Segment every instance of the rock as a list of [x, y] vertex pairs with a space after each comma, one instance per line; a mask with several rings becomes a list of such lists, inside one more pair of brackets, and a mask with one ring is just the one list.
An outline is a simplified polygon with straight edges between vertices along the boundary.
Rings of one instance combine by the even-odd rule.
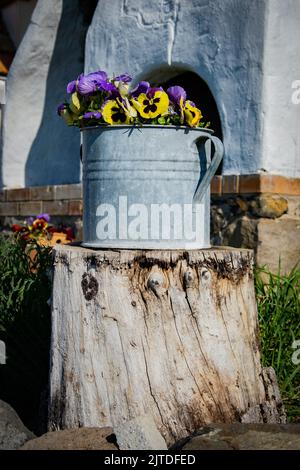
[[247, 212], [249, 208], [248, 206], [248, 202], [247, 200], [240, 197], [237, 197], [236, 200], [237, 205], [238, 205], [240, 210], [242, 211], [240, 212]]
[[50, 432], [47, 433], [38, 438], [29, 441], [24, 445], [22, 446], [20, 450], [117, 450], [118, 448], [114, 443], [115, 437], [114, 437], [112, 428], [108, 427], [102, 428], [84, 428], [72, 429]]
[[257, 245], [257, 220], [249, 217], [245, 215], [237, 218], [228, 225], [224, 231], [222, 235], [222, 244], [226, 246], [241, 247], [246, 248], [255, 249]]
[[271, 424], [248, 424], [234, 423], [232, 424], [223, 424], [211, 425], [201, 428], [196, 436], [190, 438], [190, 440], [182, 445], [175, 445], [174, 448], [184, 451], [205, 450], [217, 450], [221, 449], [228, 450], [300, 450], [300, 425], [294, 424], [289, 425]]
[[300, 196], [290, 196], [286, 199], [288, 199], [288, 214], [290, 217], [299, 218], [300, 220]]
[[167, 448], [166, 444], [162, 436], [158, 430], [152, 416], [148, 415], [144, 415], [131, 420], [121, 423], [114, 427], [118, 445], [121, 450], [166, 450]]
[[17, 414], [10, 405], [1, 400], [0, 401], [0, 450], [13, 450], [17, 449], [30, 439], [35, 438], [34, 434], [29, 431], [24, 425], [20, 419]]
[[280, 260], [281, 270], [282, 273], [289, 273], [291, 270], [300, 259], [300, 220], [286, 216], [284, 216], [279, 219], [272, 220], [270, 219], [260, 219], [257, 226], [258, 232], [257, 236], [259, 241], [256, 254], [257, 264], [261, 266], [265, 266], [273, 272], [278, 272], [279, 262]]
[[288, 211], [288, 203], [287, 199], [279, 195], [269, 194], [263, 194], [252, 202], [252, 210], [254, 214], [259, 217], [266, 218], [276, 218], [280, 217]]

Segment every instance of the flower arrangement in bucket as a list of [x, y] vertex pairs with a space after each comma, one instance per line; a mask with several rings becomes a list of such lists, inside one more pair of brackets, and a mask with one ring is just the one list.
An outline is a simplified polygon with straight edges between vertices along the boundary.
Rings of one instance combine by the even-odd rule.
[[187, 99], [186, 91], [181, 86], [173, 86], [164, 91], [162, 87], [152, 87], [148, 81], [140, 81], [135, 88], [131, 89], [129, 85], [132, 79], [128, 74], [123, 74], [109, 80], [105, 71], [98, 71], [85, 75], [81, 75], [75, 80], [69, 83], [66, 91], [71, 94], [70, 102], [65, 102], [58, 106], [58, 114], [64, 119], [67, 124], [81, 127], [104, 124], [109, 125], [141, 125], [145, 124], [160, 125], [186, 125], [192, 127], [208, 127], [210, 123], [206, 123], [202, 121], [203, 116], [200, 110], [196, 107], [195, 103]]
[[[83, 246], [101, 248], [181, 249], [186, 248], [205, 248], [210, 246], [210, 199], [209, 184], [223, 156], [223, 146], [220, 140], [213, 136], [208, 123], [204, 120], [200, 109], [188, 98], [185, 90], [180, 86], [173, 86], [165, 90], [160, 86], [153, 87], [147, 81], [141, 81], [134, 87], [130, 87], [131, 77], [126, 73], [109, 79], [105, 71], [96, 71], [79, 77], [67, 85], [70, 100], [59, 105], [57, 112], [68, 125], [80, 127], [82, 135], [83, 163]], [[211, 146], [215, 150], [211, 160]]]

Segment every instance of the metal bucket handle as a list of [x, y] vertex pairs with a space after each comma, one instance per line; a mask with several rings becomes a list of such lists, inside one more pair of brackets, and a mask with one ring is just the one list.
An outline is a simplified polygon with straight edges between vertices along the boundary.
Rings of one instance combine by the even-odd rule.
[[193, 198], [193, 203], [200, 203], [207, 190], [208, 186], [209, 186], [212, 179], [216, 172], [219, 165], [222, 160], [224, 153], [224, 148], [223, 144], [219, 138], [207, 134], [208, 141], [209, 139], [213, 145], [214, 149], [214, 154], [212, 159], [209, 165], [205, 174], [197, 188]]

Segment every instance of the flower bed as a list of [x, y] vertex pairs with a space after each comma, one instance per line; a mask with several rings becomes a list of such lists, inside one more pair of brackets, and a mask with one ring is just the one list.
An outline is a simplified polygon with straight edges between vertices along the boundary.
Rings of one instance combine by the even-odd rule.
[[58, 243], [69, 243], [74, 240], [74, 236], [72, 228], [68, 227], [56, 227], [49, 224], [50, 220], [50, 216], [46, 213], [36, 215], [38, 216], [34, 217], [29, 217], [23, 225], [15, 224], [12, 227], [13, 232], [20, 237], [20, 239], [26, 243], [34, 242], [41, 246], [53, 246]]

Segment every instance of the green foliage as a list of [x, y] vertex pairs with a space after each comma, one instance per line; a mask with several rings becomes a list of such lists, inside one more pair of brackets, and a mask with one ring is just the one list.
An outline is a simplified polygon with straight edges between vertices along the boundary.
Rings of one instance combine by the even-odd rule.
[[255, 279], [261, 337], [262, 359], [264, 366], [273, 366], [275, 369], [284, 403], [290, 420], [300, 419], [300, 364], [293, 363], [292, 358], [295, 349], [291, 346], [295, 340], [300, 340], [300, 268], [294, 268], [289, 275], [280, 275], [280, 268], [278, 274], [273, 274], [263, 269], [257, 269]]
[[25, 245], [21, 239], [0, 235], [0, 276], [1, 280], [0, 289], [0, 339], [6, 343], [7, 363], [0, 367], [0, 398], [10, 403], [17, 411], [28, 426], [36, 432], [39, 432], [38, 423], [40, 419], [39, 412], [41, 395], [47, 386], [49, 367], [50, 321], [50, 309], [47, 302], [51, 294], [51, 281], [49, 275], [51, 264], [51, 258], [50, 249], [35, 244]]

